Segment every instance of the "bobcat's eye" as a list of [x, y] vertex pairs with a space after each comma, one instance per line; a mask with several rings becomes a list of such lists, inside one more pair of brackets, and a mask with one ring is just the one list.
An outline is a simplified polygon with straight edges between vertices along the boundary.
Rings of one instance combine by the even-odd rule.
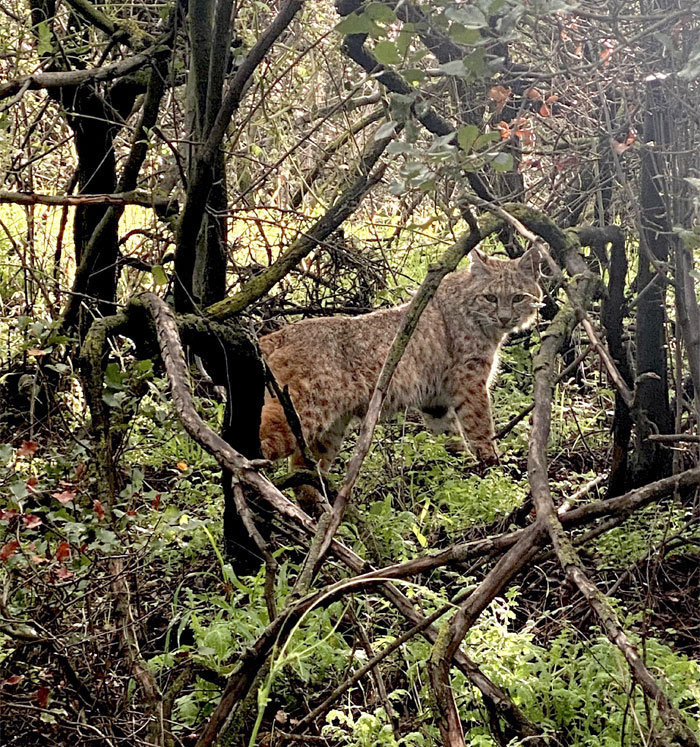
[[524, 294], [522, 294], [518, 293], [520, 294], [515, 294], [512, 298], [513, 303], [520, 303], [525, 300], [526, 300], [527, 296]]
[[493, 304], [497, 304], [498, 300], [496, 295], [492, 294], [484, 294], [484, 299], [488, 302]]

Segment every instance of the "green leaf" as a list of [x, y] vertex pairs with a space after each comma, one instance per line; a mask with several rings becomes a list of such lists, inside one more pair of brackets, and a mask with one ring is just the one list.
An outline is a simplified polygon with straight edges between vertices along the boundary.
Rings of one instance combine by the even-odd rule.
[[53, 52], [53, 44], [52, 33], [46, 21], [41, 21], [37, 27], [37, 36], [38, 40], [37, 47], [37, 54], [42, 55]]
[[144, 360], [137, 361], [134, 366], [135, 371], [139, 374], [149, 376], [153, 374], [153, 361], [150, 359], [142, 359]]
[[424, 81], [427, 76], [425, 72], [419, 69], [415, 68], [411, 68], [403, 71], [403, 76], [406, 81], [411, 84], [415, 84]]
[[25, 480], [21, 480], [15, 482], [10, 485], [10, 489], [13, 494], [18, 501], [23, 499], [27, 497], [28, 493], [28, 489]]
[[700, 50], [695, 50], [690, 56], [686, 65], [676, 74], [680, 78], [685, 79], [690, 81], [700, 77]]
[[444, 15], [450, 20], [457, 22], [467, 28], [471, 28], [476, 29], [488, 26], [488, 22], [486, 17], [480, 9], [473, 5], [458, 5], [460, 6], [447, 8]]
[[406, 143], [399, 141], [394, 141], [388, 145], [386, 150], [387, 154], [393, 155], [400, 154], [406, 154], [412, 152], [413, 150], [412, 146]]
[[373, 26], [371, 19], [362, 14], [352, 13], [339, 22], [334, 29], [338, 32], [345, 35], [354, 34], [367, 34], [371, 32]]
[[110, 407], [119, 407], [119, 401], [116, 396], [112, 393], [107, 392], [102, 395], [102, 401]]
[[396, 16], [394, 10], [390, 7], [381, 2], [371, 2], [364, 10], [364, 14], [370, 19], [377, 22], [386, 23], [392, 23], [396, 21]]
[[123, 389], [126, 376], [120, 369], [118, 364], [116, 362], [112, 362], [106, 365], [104, 379], [105, 385], [113, 389]]
[[457, 133], [457, 137], [459, 145], [465, 153], [469, 152], [479, 133], [479, 129], [476, 125], [468, 124], [459, 129]]
[[674, 231], [679, 237], [686, 248], [692, 250], [700, 248], [700, 235], [695, 231], [686, 229], [679, 227], [674, 227]]
[[394, 42], [384, 40], [376, 42], [374, 49], [374, 55], [381, 64], [390, 65], [395, 65], [400, 63], [402, 58]]
[[500, 172], [504, 172], [512, 170], [514, 165], [514, 160], [512, 154], [503, 152], [496, 155], [491, 161], [491, 164], [495, 171]]
[[488, 68], [486, 61], [486, 49], [479, 47], [462, 60], [464, 65], [468, 71], [474, 74], [479, 74], [485, 72]]
[[414, 35], [403, 30], [398, 34], [396, 39], [396, 43], [398, 51], [401, 56], [405, 56], [408, 51]]
[[463, 60], [454, 60], [449, 62], [439, 65], [438, 69], [446, 75], [450, 76], [463, 77], [466, 73], [466, 69]]
[[472, 46], [477, 44], [483, 39], [478, 29], [467, 27], [461, 24], [452, 24], [448, 32], [451, 39], [457, 43]]
[[382, 124], [376, 131], [374, 137], [375, 141], [394, 136], [396, 132], [397, 127], [397, 123], [393, 121], [389, 121]]
[[412, 524], [412, 530], [418, 541], [421, 547], [427, 547], [427, 540], [424, 534], [422, 533], [417, 524]]
[[154, 282], [158, 286], [168, 285], [168, 281], [169, 282], [162, 265], [154, 265], [151, 270]]
[[488, 145], [499, 140], [501, 136], [499, 132], [489, 132], [481, 135], [477, 137], [474, 143], [474, 150], [478, 150], [483, 148]]

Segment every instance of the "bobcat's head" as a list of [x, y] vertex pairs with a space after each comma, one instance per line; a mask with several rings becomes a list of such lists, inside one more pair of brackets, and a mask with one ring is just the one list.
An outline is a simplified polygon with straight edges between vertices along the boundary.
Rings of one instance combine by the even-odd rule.
[[470, 285], [474, 291], [469, 309], [485, 332], [501, 334], [523, 329], [533, 323], [537, 310], [541, 303], [543, 294], [538, 282], [540, 262], [539, 253], [534, 249], [530, 249], [521, 258], [514, 260], [502, 260], [489, 257], [474, 249], [471, 254]]

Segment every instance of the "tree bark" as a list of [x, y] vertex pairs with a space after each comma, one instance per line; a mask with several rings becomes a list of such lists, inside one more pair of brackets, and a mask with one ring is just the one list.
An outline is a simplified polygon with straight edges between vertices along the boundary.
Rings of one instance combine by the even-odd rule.
[[648, 109], [645, 121], [644, 137], [647, 144], [642, 154], [640, 203], [641, 229], [638, 258], [639, 266], [637, 278], [638, 300], [636, 338], [637, 380], [637, 430], [632, 483], [639, 485], [669, 474], [671, 469], [671, 453], [660, 444], [647, 440], [648, 435], [659, 433], [671, 433], [673, 426], [673, 418], [669, 403], [667, 370], [665, 318], [666, 276], [665, 264], [669, 256], [670, 228], [667, 210], [659, 187], [664, 176], [658, 148], [668, 141], [665, 97], [658, 81], [649, 81], [647, 92]]

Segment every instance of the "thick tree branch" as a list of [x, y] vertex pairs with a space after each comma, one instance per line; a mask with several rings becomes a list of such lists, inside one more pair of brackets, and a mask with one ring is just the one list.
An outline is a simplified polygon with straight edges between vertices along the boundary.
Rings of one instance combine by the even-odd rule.
[[371, 171], [392, 138], [384, 138], [371, 144], [360, 164], [360, 175], [340, 196], [335, 203], [311, 228], [292, 243], [288, 250], [263, 272], [249, 281], [234, 295], [208, 307], [205, 312], [209, 317], [219, 320], [225, 319], [239, 312], [264, 295], [296, 266], [299, 261], [332, 233], [356, 210], [364, 196], [381, 179], [385, 167], [380, 167], [373, 172]]
[[151, 38], [149, 34], [139, 27], [132, 28], [127, 23], [115, 21], [88, 0], [67, 0], [68, 4], [78, 13], [97, 28], [112, 37], [113, 41], [127, 44], [130, 46], [138, 41], [145, 41]]
[[143, 207], [155, 209], [159, 213], [171, 215], [178, 213], [178, 204], [174, 199], [148, 194], [140, 190], [133, 189], [128, 191], [109, 194], [50, 195], [30, 192], [14, 192], [0, 189], [0, 203], [8, 203], [24, 205], [72, 206], [91, 205], [107, 205], [116, 206], [137, 205]]
[[89, 68], [81, 70], [76, 70], [52, 72], [38, 72], [8, 81], [0, 84], [0, 100], [4, 99], [17, 94], [21, 91], [43, 89], [57, 89], [65, 87], [75, 87], [91, 81], [107, 81], [126, 76], [147, 65], [152, 59], [157, 50], [153, 50], [147, 53], [138, 54], [115, 63], [96, 68]]

